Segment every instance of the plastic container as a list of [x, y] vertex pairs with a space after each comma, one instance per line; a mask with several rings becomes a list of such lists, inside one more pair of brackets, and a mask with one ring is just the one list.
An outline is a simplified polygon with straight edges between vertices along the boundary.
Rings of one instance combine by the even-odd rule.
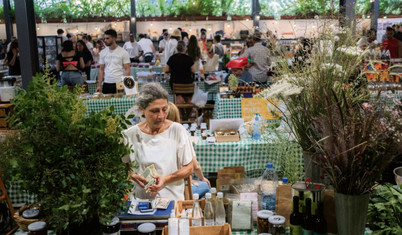
[[269, 232], [273, 235], [286, 235], [286, 231], [285, 226], [286, 219], [282, 216], [273, 216], [269, 217], [270, 228]]
[[278, 185], [278, 177], [275, 170], [273, 168], [273, 164], [271, 163], [267, 163], [267, 167], [261, 179], [260, 187], [261, 199], [261, 209], [264, 210], [269, 210], [273, 212], [275, 212], [275, 207], [276, 189]]
[[269, 220], [268, 222], [269, 217], [273, 216], [273, 212], [271, 211], [265, 210], [261, 210], [257, 212], [257, 234], [268, 233], [269, 231]]
[[153, 235], [155, 234], [155, 230], [156, 228], [155, 224], [151, 223], [144, 223], [138, 226], [138, 232], [142, 235]]
[[259, 140], [261, 137], [261, 127], [259, 115], [257, 112], [256, 115], [254, 118], [252, 125], [252, 136], [254, 140]]
[[15, 89], [15, 88], [11, 86], [12, 87], [0, 87], [0, 100], [3, 102], [8, 102], [12, 99], [14, 99], [16, 94]]

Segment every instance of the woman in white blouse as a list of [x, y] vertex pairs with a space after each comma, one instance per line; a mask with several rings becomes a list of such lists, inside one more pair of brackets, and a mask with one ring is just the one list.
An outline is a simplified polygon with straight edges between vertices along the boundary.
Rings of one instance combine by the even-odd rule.
[[179, 30], [177, 29], [175, 29], [170, 37], [170, 38], [165, 48], [165, 52], [164, 50], [165, 56], [165, 60], [166, 64], [167, 62], [171, 56], [177, 53], [177, 45], [179, 40], [180, 42], [181, 38], [181, 34]]
[[[159, 83], [149, 83], [143, 86], [136, 101], [143, 116], [147, 120], [132, 127], [125, 131], [125, 140], [135, 152], [130, 155], [130, 161], [135, 161], [139, 168], [134, 172], [129, 173], [134, 182], [135, 186], [135, 197], [143, 199], [147, 198], [149, 199], [154, 198], [157, 194], [163, 198], [174, 200], [184, 200], [184, 178], [188, 177], [193, 171], [193, 164], [192, 160], [193, 156], [191, 142], [185, 129], [181, 124], [173, 122], [167, 119], [169, 94]], [[145, 178], [141, 176], [143, 170], [151, 164], [155, 166], [157, 174], [154, 178], [157, 182], [149, 187], [146, 192], [144, 188], [148, 182]]]

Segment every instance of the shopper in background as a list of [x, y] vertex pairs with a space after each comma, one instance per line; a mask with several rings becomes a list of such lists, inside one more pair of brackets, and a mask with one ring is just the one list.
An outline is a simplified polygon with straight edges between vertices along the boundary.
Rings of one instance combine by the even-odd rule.
[[85, 42], [82, 40], [78, 40], [77, 43], [77, 51], [79, 55], [83, 58], [85, 66], [84, 70], [87, 77], [87, 80], [91, 80], [90, 76], [91, 66], [91, 65], [93, 61], [93, 57], [91, 53], [87, 47]]
[[269, 54], [268, 48], [263, 46], [261, 43], [261, 34], [257, 33], [253, 35], [254, 46], [250, 47], [251, 48], [246, 49], [242, 56], [242, 57], [246, 57], [253, 62], [248, 64], [247, 67], [249, 68], [248, 71], [253, 77], [254, 81], [259, 83], [266, 84], [268, 80], [267, 71], [268, 66], [270, 65]]
[[161, 54], [165, 49], [169, 39], [169, 34], [168, 32], [164, 32], [162, 40], [159, 41], [159, 44], [158, 49]]
[[130, 59], [131, 63], [135, 62], [139, 62], [140, 55], [141, 57], [143, 53], [143, 51], [140, 45], [136, 42], [135, 37], [133, 33], [129, 33], [131, 34], [129, 36], [130, 40], [126, 42], [123, 46], [123, 50], [124, 49], [128, 52]]
[[[234, 75], [238, 78], [238, 85], [241, 86], [250, 85], [253, 83], [253, 79], [251, 74], [249, 72], [245, 71], [244, 70], [245, 65], [246, 67], [248, 61], [247, 57], [241, 57], [243, 58], [239, 58], [232, 60], [228, 63], [226, 65], [227, 68], [230, 68], [230, 73]], [[225, 78], [225, 83], [228, 83], [228, 80], [229, 76]]]
[[5, 59], [4, 60], [4, 64], [8, 64], [9, 68], [9, 75], [21, 75], [21, 72], [19, 54], [18, 43], [17, 39], [16, 39], [11, 42], [8, 52], [7, 50], [7, 55]]
[[215, 48], [211, 45], [212, 46], [207, 47], [208, 49], [206, 60], [206, 62], [204, 66], [204, 70], [205, 72], [209, 72], [218, 71], [219, 67], [219, 55], [215, 54], [214, 49]]
[[[177, 45], [177, 49], [178, 53], [170, 57], [165, 68], [165, 72], [170, 72], [171, 76], [170, 77], [170, 82], [171, 88], [173, 83], [186, 84], [193, 83], [194, 79], [193, 78], [193, 73], [195, 73], [195, 69], [194, 62], [192, 58], [186, 54], [187, 48], [184, 41], [179, 41]], [[185, 103], [189, 103], [188, 99]]]
[[192, 59], [194, 63], [195, 71], [198, 72], [200, 71], [200, 64], [201, 54], [201, 50], [198, 44], [198, 42], [196, 36], [192, 35], [190, 38], [187, 48], [187, 53]]
[[159, 42], [164, 39], [165, 32], [166, 33], [168, 33], [168, 30], [167, 29], [163, 29], [161, 34], [158, 39]]
[[145, 37], [147, 35], [141, 34], [139, 35], [139, 39], [140, 39], [138, 43], [140, 47], [141, 47], [143, 52], [144, 62], [150, 62], [153, 60], [154, 56], [156, 53], [156, 51], [151, 40]]
[[402, 25], [396, 25], [395, 30], [396, 32], [394, 37], [398, 39], [400, 41], [402, 41]]
[[63, 85], [74, 86], [78, 84], [83, 85], [83, 81], [82, 76], [80, 70], [85, 68], [85, 64], [83, 58], [75, 51], [73, 46], [73, 42], [67, 39], [62, 45], [62, 51], [57, 57], [56, 64], [56, 68], [57, 72], [62, 72], [61, 78], [57, 86], [65, 86]]
[[165, 61], [167, 62], [171, 56], [177, 53], [177, 47], [178, 41], [182, 40], [181, 39], [181, 34], [179, 30], [177, 29], [175, 29], [170, 37], [170, 38], [166, 46], [165, 51]]
[[82, 39], [86, 45], [92, 56], [93, 50], [93, 46], [91, 42], [90, 43], [91, 39], [90, 35], [83, 35]]
[[[105, 32], [105, 44], [108, 47], [101, 51], [100, 55], [99, 64], [100, 64], [98, 76], [98, 86], [95, 92], [100, 92], [102, 88], [102, 93], [107, 94], [112, 94], [116, 93], [116, 83], [121, 82], [124, 75], [126, 76], [130, 76], [130, 61], [128, 53], [122, 48], [116, 44], [117, 33], [114, 29], [110, 29]], [[104, 80], [103, 87], [102, 87], [102, 83]], [[123, 74], [123, 67], [125, 72]]]
[[67, 40], [69, 39], [65, 36], [64, 35], [64, 30], [62, 29], [58, 29], [57, 32], [57, 36], [62, 37], [62, 42], [66, 41]]
[[395, 31], [393, 28], [389, 27], [387, 27], [386, 30], [386, 38], [382, 43], [382, 49], [385, 50], [389, 50], [392, 59], [393, 58], [402, 58], [402, 42], [397, 39], [394, 37], [395, 33]]
[[10, 49], [11, 43], [16, 40], [18, 39], [14, 36], [12, 36], [10, 41], [7, 45], [7, 53]]
[[178, 30], [180, 31], [182, 40], [186, 42], [189, 40], [189, 36], [187, 32], [183, 31], [182, 28], [179, 27]]
[[93, 51], [93, 56], [94, 62], [96, 65], [99, 61], [99, 57], [100, 53], [105, 47], [104, 42], [101, 40], [97, 40], [95, 46], [94, 50]]
[[[131, 146], [135, 151], [128, 156], [123, 158], [123, 162], [135, 161], [138, 168], [130, 171], [130, 176], [133, 180], [135, 185], [134, 194], [137, 198], [146, 199], [155, 198], [156, 194], [163, 198], [171, 200], [184, 200], [184, 179], [193, 173], [193, 151], [191, 142], [188, 133], [182, 125], [171, 121], [167, 119], [169, 93], [158, 83], [148, 83], [142, 87], [135, 101], [146, 120], [130, 128], [124, 132], [125, 137], [124, 141]], [[141, 175], [145, 168], [153, 164], [158, 174], [152, 177], [157, 181], [146, 189], [144, 188], [148, 181]]]
[[221, 35], [218, 34], [214, 36], [213, 43], [215, 54], [219, 55], [219, 59], [220, 57], [221, 59], [224, 54], [225, 53], [223, 45], [221, 43]]
[[201, 30], [201, 35], [199, 41], [199, 47], [200, 47], [202, 51], [202, 55], [203, 53], [204, 55], [208, 52], [207, 51], [206, 42], [207, 44], [206, 32]]
[[363, 50], [365, 50], [366, 48], [375, 49], [373, 48], [377, 47], [378, 43], [376, 40], [377, 36], [377, 30], [372, 28], [373, 29], [368, 30], [366, 36], [362, 36], [358, 42], [358, 46]]

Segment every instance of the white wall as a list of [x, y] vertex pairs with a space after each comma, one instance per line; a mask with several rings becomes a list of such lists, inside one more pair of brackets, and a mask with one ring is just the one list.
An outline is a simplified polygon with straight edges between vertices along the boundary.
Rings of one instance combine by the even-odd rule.
[[[181, 27], [191, 35], [195, 33], [202, 28], [207, 29], [207, 38], [213, 37], [214, 31], [223, 30], [232, 38], [239, 38], [239, 34], [240, 30], [247, 30], [252, 31], [252, 21], [241, 21], [161, 21], [137, 22], [137, 33], [146, 33], [152, 36], [159, 36], [165, 27], [171, 34], [176, 27]], [[308, 37], [314, 36], [318, 28], [325, 24], [338, 26], [338, 20], [322, 20], [308, 19], [306, 20], [264, 20], [260, 21], [260, 29], [265, 33], [268, 29], [274, 33], [280, 38], [295, 38], [303, 36]], [[61, 28], [70, 33], [86, 33], [92, 35], [97, 35], [101, 37], [103, 32], [109, 27], [112, 27], [118, 31], [118, 33], [123, 33], [123, 40], [128, 40], [127, 38], [129, 31], [129, 21], [121, 21], [119, 22], [105, 22], [83, 23], [57, 23], [37, 24], [37, 35], [56, 35], [57, 28]], [[380, 40], [385, 31], [385, 28], [393, 24], [402, 22], [402, 18], [388, 19], [380, 18], [378, 26], [378, 40]], [[363, 28], [370, 29], [370, 19], [357, 19], [357, 32], [361, 32]], [[6, 39], [5, 24], [0, 24], [0, 39]], [[14, 32], [17, 32], [16, 27], [14, 24]]]

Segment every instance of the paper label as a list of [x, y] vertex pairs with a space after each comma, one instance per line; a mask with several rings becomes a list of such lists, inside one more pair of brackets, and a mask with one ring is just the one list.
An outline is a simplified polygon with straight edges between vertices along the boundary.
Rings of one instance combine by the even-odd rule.
[[290, 225], [290, 235], [301, 235], [302, 233], [302, 229], [300, 225]]
[[253, 221], [257, 221], [258, 203], [258, 194], [256, 193], [240, 193], [240, 200], [247, 200], [252, 201], [252, 211]]
[[235, 229], [250, 229], [252, 226], [251, 221], [252, 223], [251, 216], [251, 201], [233, 201], [232, 216], [232, 228]]

